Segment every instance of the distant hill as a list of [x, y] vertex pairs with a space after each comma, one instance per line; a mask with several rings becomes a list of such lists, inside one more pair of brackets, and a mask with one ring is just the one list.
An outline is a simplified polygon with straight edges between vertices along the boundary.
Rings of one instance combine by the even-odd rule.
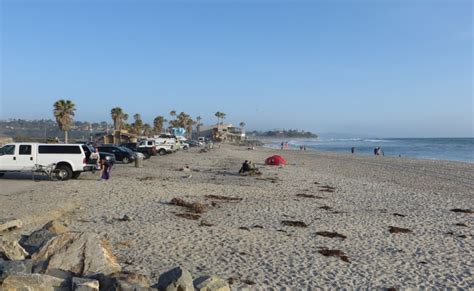
[[[49, 119], [35, 120], [13, 119], [7, 120], [0, 120], [0, 136], [3, 136], [17, 138], [21, 137], [36, 138], [45, 138], [58, 137], [62, 138], [64, 134], [59, 128], [54, 120]], [[76, 121], [73, 127], [69, 132], [69, 136], [74, 139], [83, 139], [89, 137], [91, 132], [106, 132], [108, 126], [107, 122], [95, 123]]]
[[264, 137], [271, 138], [316, 138], [319, 136], [318, 135], [308, 131], [305, 131], [293, 129], [291, 130], [284, 130], [262, 131], [253, 131], [247, 132], [247, 135], [250, 136]]

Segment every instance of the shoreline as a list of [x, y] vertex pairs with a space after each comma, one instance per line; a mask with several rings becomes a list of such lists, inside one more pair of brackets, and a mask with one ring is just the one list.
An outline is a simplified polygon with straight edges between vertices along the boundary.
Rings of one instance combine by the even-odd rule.
[[[474, 256], [472, 215], [451, 212], [453, 208], [473, 209], [474, 165], [460, 162], [421, 160], [406, 158], [375, 157], [327, 152], [273, 150], [258, 146], [253, 152], [245, 147], [224, 144], [211, 152], [199, 153], [197, 149], [145, 160], [143, 168], [135, 168], [131, 165], [115, 165], [112, 174], [112, 181], [97, 182], [92, 174], [84, 174], [77, 180], [62, 182], [34, 182], [29, 179], [1, 178], [0, 217], [39, 217], [39, 221], [32, 221], [23, 228], [10, 234], [14, 236], [28, 233], [44, 224], [58, 208], [64, 209], [59, 218], [73, 230], [92, 231], [109, 240], [113, 251], [126, 270], [142, 273], [157, 281], [158, 275], [178, 265], [186, 267], [194, 277], [207, 274], [214, 274], [224, 279], [235, 278], [232, 289], [245, 288], [370, 288], [473, 287], [470, 282], [469, 258]], [[197, 221], [175, 216], [186, 211], [168, 203], [174, 198], [210, 205]], [[252, 160], [262, 172], [262, 176], [242, 177], [237, 174], [243, 160]], [[284, 168], [263, 166], [263, 159], [272, 154], [282, 154], [288, 163]], [[319, 252], [325, 248], [343, 251], [349, 262], [336, 257], [326, 257]], [[208, 194], [242, 199], [232, 202], [209, 199]], [[412, 233], [391, 234], [389, 227], [408, 228]], [[282, 221], [303, 221], [308, 227], [285, 226]], [[334, 232], [346, 238], [320, 236], [317, 232]], [[133, 219], [127, 222], [117, 220], [126, 214]], [[179, 171], [188, 164], [191, 172]], [[245, 284], [246, 280], [254, 281], [255, 285]], [[461, 222], [468, 227], [455, 226]], [[203, 220], [211, 226], [202, 226]]]
[[[370, 156], [374, 156], [373, 151], [373, 147], [381, 146], [382, 150], [387, 149], [394, 151], [391, 147], [398, 141], [417, 141], [422, 140], [426, 141], [441, 140], [449, 141], [450, 140], [469, 140], [471, 145], [474, 144], [474, 138], [381, 138], [379, 139], [375, 138], [323, 139], [287, 138], [258, 138], [257, 140], [263, 143], [263, 147], [271, 149], [280, 150], [280, 142], [290, 142], [289, 147], [283, 150], [293, 150], [300, 151], [299, 146], [306, 146], [306, 151], [344, 153], [351, 153], [351, 147], [355, 147], [356, 151], [354, 155]], [[439, 153], [434, 153], [427, 149], [425, 154], [419, 152], [407, 153], [403, 147], [409, 144], [394, 145], [400, 147], [398, 155], [387, 151], [385, 157], [400, 158], [405, 158], [421, 160], [434, 160], [460, 162], [474, 164], [473, 147], [470, 154], [464, 153], [464, 157], [457, 157], [453, 155], [451, 158], [445, 157]], [[356, 145], [361, 142], [366, 144]], [[417, 145], [410, 145], [415, 147]], [[340, 144], [342, 141], [343, 145]]]

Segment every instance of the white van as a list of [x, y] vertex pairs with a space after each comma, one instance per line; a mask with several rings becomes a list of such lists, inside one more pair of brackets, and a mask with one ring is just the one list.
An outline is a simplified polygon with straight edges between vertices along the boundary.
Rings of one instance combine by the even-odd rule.
[[78, 178], [81, 173], [87, 168], [87, 162], [85, 153], [80, 144], [51, 144], [29, 143], [12, 143], [7, 144], [0, 148], [0, 177], [7, 172], [25, 172], [34, 171], [39, 166], [48, 166], [55, 164], [56, 169], [60, 170], [63, 180], [74, 178]]

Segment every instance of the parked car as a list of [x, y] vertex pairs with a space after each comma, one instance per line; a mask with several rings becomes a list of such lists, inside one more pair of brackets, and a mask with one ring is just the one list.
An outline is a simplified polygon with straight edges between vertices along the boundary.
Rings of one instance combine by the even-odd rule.
[[[135, 152], [139, 152], [143, 154], [146, 159], [151, 158], [149, 157], [154, 156], [157, 154], [156, 147], [153, 140], [149, 142], [147, 141], [143, 141], [145, 142], [133, 143], [124, 143], [120, 144], [120, 146], [125, 147]], [[150, 145], [152, 146], [147, 146], [148, 143], [152, 144]]]
[[180, 145], [180, 149], [184, 150], [188, 150], [190, 146], [189, 143], [183, 142], [181, 140]]
[[144, 159], [145, 157], [145, 155], [144, 154], [140, 152], [134, 151], [126, 147], [122, 146], [117, 146], [124, 150], [128, 152], [133, 155], [135, 159], [138, 158]]
[[99, 149], [99, 152], [111, 153], [115, 155], [116, 161], [119, 161], [123, 163], [127, 164], [133, 161], [134, 161], [137, 156], [134, 152], [129, 151], [122, 147], [114, 145], [110, 145], [106, 144], [107, 145], [101, 145], [96, 147]]
[[190, 147], [199, 147], [203, 146], [203, 143], [195, 140], [190, 140], [188, 143]]
[[86, 169], [87, 165], [86, 156], [81, 145], [77, 144], [52, 144], [30, 143], [11, 143], [0, 148], [0, 177], [9, 172], [31, 172], [36, 171], [38, 166], [46, 167], [53, 164], [62, 180], [74, 179], [79, 177], [82, 172]]
[[168, 144], [157, 144], [156, 147], [157, 151], [160, 156], [167, 154], [172, 153], [176, 151], [175, 146], [176, 145]]
[[142, 147], [151, 149], [151, 154], [152, 156], [156, 156], [157, 152], [156, 147], [156, 143], [154, 139], [147, 139], [145, 140], [140, 140], [138, 143], [138, 147], [141, 148], [143, 148]]

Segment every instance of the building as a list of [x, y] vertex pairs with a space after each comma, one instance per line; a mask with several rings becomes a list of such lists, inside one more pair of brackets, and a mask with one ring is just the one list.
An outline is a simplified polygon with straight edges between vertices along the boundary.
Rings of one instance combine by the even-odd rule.
[[128, 131], [124, 130], [115, 130], [113, 134], [99, 135], [94, 136], [93, 141], [94, 139], [94, 143], [102, 144], [118, 144], [128, 142], [137, 142], [138, 136], [135, 134], [129, 133]]
[[203, 126], [199, 126], [199, 132], [198, 137], [204, 137], [210, 139], [214, 141], [223, 142], [229, 141], [230, 142], [237, 142], [245, 140], [245, 132], [243, 128], [237, 127], [232, 126], [232, 124], [215, 124], [217, 125]]

